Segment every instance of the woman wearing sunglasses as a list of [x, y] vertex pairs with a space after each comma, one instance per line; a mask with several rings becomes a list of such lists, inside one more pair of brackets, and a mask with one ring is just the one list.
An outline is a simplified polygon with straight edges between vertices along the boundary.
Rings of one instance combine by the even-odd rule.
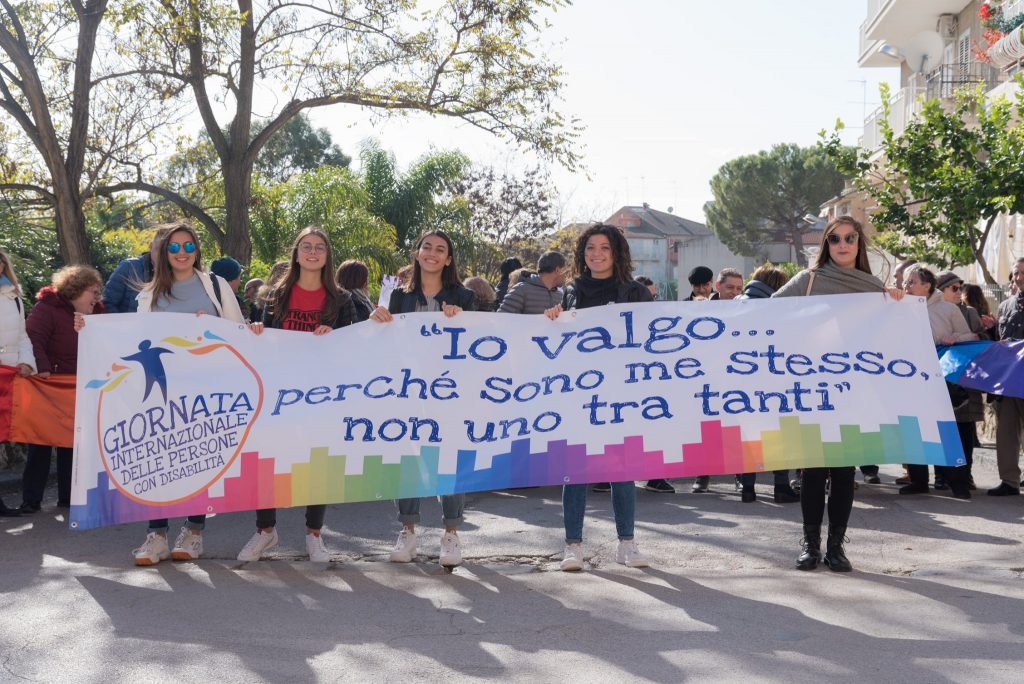
[[[347, 291], [338, 287], [334, 279], [331, 248], [327, 234], [313, 225], [301, 230], [294, 241], [288, 266], [277, 287], [269, 293], [260, 320], [250, 325], [254, 333], [261, 334], [265, 327], [308, 333], [319, 336], [356, 322], [356, 312], [352, 295]], [[241, 561], [257, 561], [279, 541], [276, 525], [276, 508], [257, 510], [256, 531], [236, 557]], [[306, 526], [305, 543], [310, 562], [329, 562], [330, 554], [321, 536], [326, 510], [326, 504], [306, 505], [305, 518]]]
[[[855, 467], [804, 468], [801, 501], [804, 534], [801, 553], [795, 566], [801, 570], [814, 570], [821, 560], [833, 571], [848, 572], [853, 569], [844, 552], [844, 539], [853, 504]], [[895, 288], [887, 290], [881, 281], [871, 273], [868, 258], [868, 242], [860, 223], [850, 216], [841, 216], [829, 222], [824, 231], [815, 263], [811, 267], [799, 273], [775, 293], [774, 297], [826, 295], [873, 292], [887, 293], [898, 301], [904, 294]], [[826, 480], [829, 476], [831, 481], [828, 499], [828, 534], [824, 559], [820, 552], [821, 530], [825, 510]]]
[[[244, 323], [243, 315], [229, 285], [221, 277], [203, 272], [200, 243], [194, 229], [184, 221], [156, 227], [167, 230], [159, 244], [153, 279], [142, 287], [137, 298], [139, 313], [153, 313], [162, 312], [213, 315], [239, 323]], [[205, 515], [189, 516], [170, 550], [167, 541], [168, 519], [150, 520], [145, 543], [133, 551], [135, 565], [149, 566], [171, 557], [176, 560], [196, 560], [203, 551], [202, 530], [205, 525]]]

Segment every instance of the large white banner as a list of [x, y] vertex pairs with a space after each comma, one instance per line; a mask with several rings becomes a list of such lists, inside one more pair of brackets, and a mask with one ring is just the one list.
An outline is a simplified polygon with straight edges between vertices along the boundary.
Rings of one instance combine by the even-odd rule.
[[440, 314], [402, 314], [386, 325], [368, 321], [324, 336], [269, 330], [257, 337], [242, 326], [211, 317], [170, 314], [121, 314], [90, 317], [80, 337], [71, 526], [81, 528], [177, 515], [405, 497], [526, 486], [719, 474], [801, 467], [894, 463], [962, 464], [963, 455], [922, 302], [865, 294], [771, 300], [617, 305], [564, 313], [556, 322], [541, 316], [465, 312], [449, 319]]

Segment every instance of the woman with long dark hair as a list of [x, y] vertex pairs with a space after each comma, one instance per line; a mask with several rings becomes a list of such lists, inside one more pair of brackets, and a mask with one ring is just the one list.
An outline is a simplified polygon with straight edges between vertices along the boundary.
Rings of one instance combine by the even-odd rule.
[[[804, 533], [801, 553], [795, 566], [801, 570], [814, 570], [822, 560], [832, 571], [847, 572], [853, 570], [844, 550], [845, 535], [853, 505], [855, 467], [803, 468], [801, 499]], [[814, 266], [799, 273], [777, 291], [772, 297], [809, 296], [873, 292], [887, 293], [895, 299], [902, 299], [903, 292], [893, 289], [887, 290], [880, 279], [871, 273], [868, 258], [868, 241], [860, 223], [850, 216], [841, 216], [829, 222], [823, 233]], [[827, 506], [829, 522], [825, 556], [821, 556], [821, 530], [825, 509], [827, 477], [831, 480]]]
[[[391, 322], [394, 314], [418, 312], [442, 312], [450, 318], [463, 310], [475, 310], [475, 294], [461, 285], [454, 246], [448, 235], [440, 230], [432, 230], [421, 235], [415, 244], [412, 255], [411, 268], [405, 281], [392, 292], [388, 308], [377, 306], [369, 318], [379, 323]], [[455, 567], [462, 563], [461, 545], [456, 531], [463, 520], [465, 494], [441, 495], [444, 531], [438, 562], [445, 567]], [[398, 499], [399, 520], [403, 526], [390, 556], [392, 562], [410, 562], [415, 558], [417, 541], [415, 527], [420, 520], [420, 498]]]
[[[583, 232], [577, 240], [574, 255], [575, 270], [579, 274], [567, 288], [562, 303], [544, 312], [554, 321], [563, 310], [581, 309], [615, 303], [651, 302], [653, 298], [649, 290], [632, 277], [632, 263], [628, 243], [619, 228], [606, 224], [596, 224]], [[617, 562], [632, 567], [646, 567], [650, 562], [640, 551], [634, 537], [636, 489], [633, 481], [610, 483], [612, 503], [619, 542], [616, 555]], [[582, 535], [586, 506], [587, 484], [568, 484], [563, 486], [562, 500], [566, 547], [560, 566], [563, 571], [578, 571], [583, 569]]]
[[357, 322], [367, 321], [374, 308], [374, 304], [369, 300], [368, 284], [369, 270], [364, 262], [354, 259], [350, 259], [343, 262], [337, 269], [336, 278], [338, 285], [351, 293]]
[[[331, 247], [328, 236], [316, 226], [309, 226], [299, 232], [292, 246], [290, 260], [277, 288], [269, 294], [260, 321], [252, 324], [253, 333], [261, 334], [264, 327], [322, 335], [356, 322], [356, 314], [351, 294], [337, 285], [334, 278]], [[256, 531], [236, 557], [241, 561], [257, 561], [267, 551], [278, 543], [279, 537], [276, 528], [276, 509], [258, 509], [256, 519]], [[306, 548], [310, 560], [316, 562], [329, 562], [330, 555], [321, 536], [326, 510], [326, 504], [306, 506]]]

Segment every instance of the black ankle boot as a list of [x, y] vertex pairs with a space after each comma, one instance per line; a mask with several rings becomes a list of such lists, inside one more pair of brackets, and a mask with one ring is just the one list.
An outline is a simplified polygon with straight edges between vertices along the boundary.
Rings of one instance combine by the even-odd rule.
[[821, 529], [820, 525], [815, 525], [803, 524], [804, 536], [802, 544], [802, 551], [797, 560], [796, 564], [796, 568], [800, 570], [815, 570], [821, 558], [821, 553], [820, 549], [821, 541]]
[[849, 572], [853, 569], [851, 564], [845, 554], [843, 547], [846, 527], [832, 526], [831, 524], [828, 529], [828, 535], [826, 545], [826, 552], [823, 561], [826, 566], [831, 570], [837, 572]]

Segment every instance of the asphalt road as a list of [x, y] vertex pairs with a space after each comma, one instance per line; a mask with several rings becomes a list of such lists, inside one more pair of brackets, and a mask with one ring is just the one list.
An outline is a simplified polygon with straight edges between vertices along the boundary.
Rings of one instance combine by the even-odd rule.
[[[234, 557], [254, 529], [254, 513], [219, 515], [208, 520], [205, 557], [196, 563], [163, 563], [153, 568], [133, 568], [129, 551], [144, 538], [144, 524], [134, 524], [82, 532], [69, 532], [51, 489], [42, 514], [0, 522], [0, 682], [215, 681], [219, 682], [424, 681], [736, 681], [1019, 682], [1024, 680], [1024, 498], [989, 498], [980, 490], [969, 503], [940, 494], [901, 498], [892, 482], [898, 469], [886, 466], [881, 485], [859, 487], [847, 547], [855, 573], [799, 572], [792, 568], [801, 536], [799, 504], [775, 505], [768, 480], [758, 484], [759, 501], [742, 505], [730, 478], [714, 478], [710, 494], [693, 495], [681, 480], [674, 496], [638, 490], [637, 539], [654, 564], [647, 570], [628, 569], [614, 563], [615, 537], [608, 494], [589, 494], [584, 547], [589, 562], [584, 573], [564, 574], [556, 568], [562, 546], [560, 491], [550, 488], [470, 494], [462, 539], [466, 564], [448, 575], [437, 566], [440, 508], [434, 500], [424, 505], [418, 563], [400, 566], [386, 561], [397, 528], [394, 505], [388, 502], [330, 506], [324, 536], [334, 556], [326, 565], [304, 560], [302, 509], [280, 511], [281, 545], [268, 560], [241, 564]], [[982, 451], [975, 470], [980, 489], [997, 484], [992, 453]]]

